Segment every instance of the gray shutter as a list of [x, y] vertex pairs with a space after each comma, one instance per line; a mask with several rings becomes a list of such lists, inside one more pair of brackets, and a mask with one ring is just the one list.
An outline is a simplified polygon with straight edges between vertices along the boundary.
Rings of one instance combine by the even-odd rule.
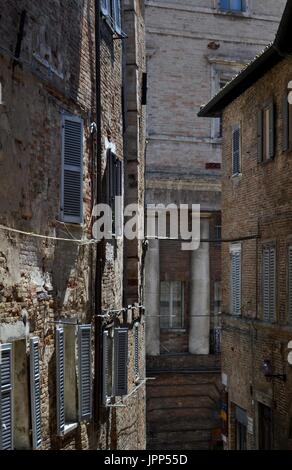
[[288, 251], [288, 320], [291, 325], [292, 323], [292, 246], [289, 246]]
[[2, 344], [0, 347], [0, 450], [12, 450], [13, 448], [12, 416], [12, 344]]
[[260, 110], [257, 115], [257, 158], [258, 162], [262, 162], [263, 160], [263, 112], [264, 111]]
[[109, 363], [109, 337], [108, 339], [109, 332], [104, 330], [103, 335], [103, 355], [102, 382], [102, 400], [104, 405], [108, 404], [107, 403], [108, 389], [108, 385]]
[[110, 0], [100, 0], [101, 2], [101, 10], [104, 15], [107, 16], [109, 15], [109, 4]]
[[136, 323], [134, 326], [134, 367], [135, 377], [137, 380], [140, 376], [139, 367], [139, 323]]
[[40, 378], [39, 355], [39, 339], [36, 337], [30, 339], [30, 378], [31, 400], [31, 409], [32, 429], [33, 449], [39, 449], [42, 443], [41, 426], [41, 405]]
[[62, 125], [62, 165], [63, 169], [62, 188], [62, 209], [61, 207], [62, 218], [65, 222], [78, 223], [82, 222], [83, 188], [83, 174], [82, 170], [83, 164], [83, 121], [79, 117], [71, 116], [63, 116]]
[[65, 354], [64, 343], [64, 331], [63, 327], [58, 326], [56, 329], [56, 386], [57, 384], [56, 391], [57, 415], [57, 433], [59, 436], [64, 434], [65, 426], [65, 409], [64, 405], [65, 385], [65, 381], [64, 372], [65, 374], [64, 365]]
[[121, 34], [122, 29], [121, 26], [121, 7], [120, 0], [113, 0], [114, 4], [114, 19], [115, 29], [118, 34]]
[[263, 315], [264, 321], [269, 321], [270, 316], [269, 311], [270, 286], [269, 272], [270, 262], [270, 252], [269, 248], [264, 248], [263, 253], [263, 277], [262, 275], [263, 283]]
[[232, 263], [231, 269], [232, 283], [232, 313], [235, 315], [240, 315], [241, 313], [241, 252], [234, 252], [231, 257]]
[[114, 369], [115, 373], [114, 378], [115, 396], [122, 396], [127, 395], [128, 391], [128, 328], [115, 328], [114, 345], [114, 359], [115, 357], [114, 365]]
[[269, 307], [270, 305], [269, 312], [269, 321], [274, 322], [276, 318], [276, 252], [275, 247], [270, 247], [269, 264], [269, 276], [270, 290]]
[[283, 151], [287, 151], [289, 148], [289, 105], [288, 98], [287, 94], [285, 94], [283, 100], [283, 120], [282, 124], [283, 134]]
[[269, 159], [273, 159], [275, 155], [275, 106], [273, 102], [269, 105]]
[[240, 128], [237, 128], [233, 130], [232, 137], [232, 161], [233, 166], [232, 171], [233, 175], [239, 174], [240, 172]]
[[91, 391], [92, 387], [91, 364], [91, 325], [83, 325], [78, 327], [78, 344], [79, 366], [79, 417], [80, 421], [86, 420], [90, 420], [92, 416], [92, 396]]

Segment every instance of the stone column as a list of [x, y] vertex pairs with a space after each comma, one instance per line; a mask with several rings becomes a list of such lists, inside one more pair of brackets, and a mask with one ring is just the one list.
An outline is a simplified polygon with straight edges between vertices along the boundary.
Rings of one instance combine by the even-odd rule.
[[[196, 354], [209, 355], [210, 319], [210, 271], [209, 248], [209, 243], [201, 243], [199, 249], [192, 252], [191, 259], [191, 281], [190, 310], [189, 347], [190, 354]], [[209, 220], [206, 218], [201, 218], [201, 239], [209, 239]]]
[[146, 318], [146, 354], [150, 356], [156, 356], [160, 354], [160, 323], [159, 319], [160, 303], [160, 273], [159, 250], [159, 240], [150, 240], [145, 262], [145, 296]]

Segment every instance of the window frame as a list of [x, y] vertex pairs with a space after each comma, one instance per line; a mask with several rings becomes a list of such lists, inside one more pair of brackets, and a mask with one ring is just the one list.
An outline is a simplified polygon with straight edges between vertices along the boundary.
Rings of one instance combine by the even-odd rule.
[[221, 5], [221, 1], [223, 0], [216, 0], [217, 2], [217, 8], [218, 12], [225, 14], [245, 15], [249, 13], [249, 0], [240, 0], [241, 4], [241, 9], [232, 9], [231, 6], [231, 2], [234, 0], [227, 0], [228, 2], [228, 8], [222, 8]]
[[100, 8], [102, 16], [104, 17], [108, 25], [112, 30], [114, 32], [119, 35], [122, 35], [122, 7], [121, 0], [105, 0], [106, 6], [107, 7], [103, 7], [103, 2], [104, 1], [100, 0]]
[[[180, 331], [185, 329], [185, 282], [178, 280], [160, 280], [160, 310], [159, 308], [160, 315], [160, 330], [165, 331], [173, 331], [180, 330]], [[180, 283], [181, 291], [180, 289], [181, 294], [180, 299], [181, 303], [180, 322], [181, 326], [172, 326], [173, 318], [172, 314], [173, 310], [173, 283]], [[169, 297], [168, 301], [169, 307], [169, 311], [168, 322], [169, 322], [168, 326], [161, 326], [161, 283], [165, 283], [169, 284]]]

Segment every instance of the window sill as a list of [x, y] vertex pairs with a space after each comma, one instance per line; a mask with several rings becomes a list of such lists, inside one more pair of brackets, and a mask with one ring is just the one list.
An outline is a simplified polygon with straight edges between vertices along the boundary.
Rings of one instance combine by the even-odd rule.
[[266, 159], [260, 162], [257, 163], [260, 165], [264, 165], [262, 166], [269, 164], [270, 164], [270, 163], [275, 161], [275, 158], [268, 158], [270, 159]]
[[215, 10], [214, 14], [216, 15], [229, 16], [234, 16], [240, 18], [246, 18], [250, 19], [252, 16], [250, 12], [248, 11], [241, 11], [225, 10], [221, 10], [217, 9], [219, 10]]
[[233, 174], [231, 177], [231, 179], [241, 178], [242, 177], [242, 173], [235, 173], [237, 174]]
[[182, 334], [187, 332], [188, 331], [184, 328], [161, 328], [161, 332], [171, 333], [169, 332], [178, 333], [182, 333]]
[[78, 425], [78, 424], [76, 421], [75, 423], [65, 424], [64, 432], [64, 436], [77, 429]]

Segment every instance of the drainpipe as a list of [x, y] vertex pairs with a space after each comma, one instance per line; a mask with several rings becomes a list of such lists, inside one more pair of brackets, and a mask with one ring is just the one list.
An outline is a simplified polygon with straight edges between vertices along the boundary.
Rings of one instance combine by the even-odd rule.
[[[94, 410], [96, 422], [99, 421], [101, 400], [101, 359], [102, 355], [101, 326], [101, 319], [97, 316], [101, 313], [102, 303], [102, 285], [103, 259], [103, 242], [101, 241], [96, 244], [96, 257], [95, 280], [95, 385], [95, 408]], [[101, 120], [101, 76], [100, 69], [101, 61], [100, 57], [101, 43], [101, 19], [100, 2], [95, 0], [95, 72], [96, 78], [95, 82], [96, 90], [96, 123], [97, 127], [96, 142], [96, 204], [102, 203], [102, 161]]]

